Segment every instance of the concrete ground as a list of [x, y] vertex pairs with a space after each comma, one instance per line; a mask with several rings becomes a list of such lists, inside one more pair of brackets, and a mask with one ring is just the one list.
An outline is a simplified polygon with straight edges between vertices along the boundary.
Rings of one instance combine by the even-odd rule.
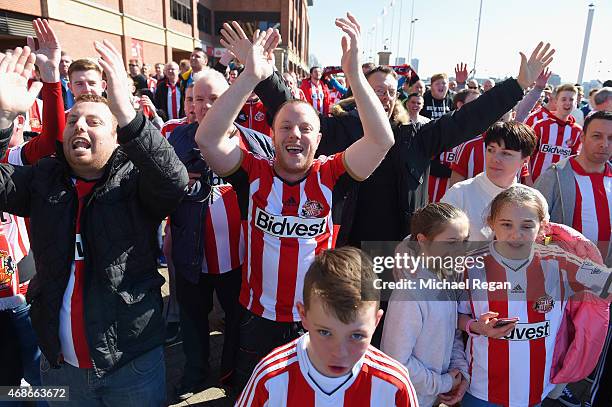
[[[225, 392], [222, 388], [218, 387], [218, 371], [223, 340], [222, 327], [222, 311], [218, 310], [219, 307], [215, 307], [210, 318], [211, 324], [211, 358], [210, 362], [212, 375], [207, 382], [204, 390], [196, 394], [187, 400], [180, 403], [173, 399], [174, 391], [180, 380], [182, 375], [182, 369], [184, 362], [184, 356], [182, 350], [182, 343], [178, 342], [170, 345], [165, 348], [167, 380], [168, 406], [196, 406], [219, 407], [227, 407], [233, 405], [233, 400], [226, 396]], [[584, 402], [589, 399], [589, 394], [590, 384], [585, 381], [569, 385], [575, 396]], [[562, 404], [556, 401], [546, 399], [542, 406], [545, 407], [563, 407]], [[165, 303], [167, 302], [169, 293], [169, 287], [167, 282], [162, 288]], [[167, 269], [159, 269], [167, 280]]]

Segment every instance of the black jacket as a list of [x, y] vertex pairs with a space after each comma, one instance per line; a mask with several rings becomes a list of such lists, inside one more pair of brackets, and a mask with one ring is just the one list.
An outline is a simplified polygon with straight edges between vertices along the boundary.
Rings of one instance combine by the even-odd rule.
[[[168, 113], [169, 112], [168, 101], [168, 94], [169, 88], [166, 78], [157, 84], [157, 86], [153, 102], [157, 108], [162, 111], [165, 115], [164, 120], [168, 120], [170, 117]], [[180, 98], [179, 115], [181, 118], [185, 116], [184, 109], [184, 95], [185, 91], [180, 88], [179, 82], [177, 82], [176, 87], [177, 91], [181, 92]]]
[[[96, 375], [100, 377], [163, 343], [164, 331], [162, 312], [163, 305], [160, 288], [164, 280], [157, 270], [156, 258], [158, 253], [156, 231], [161, 220], [176, 207], [184, 195], [188, 180], [186, 171], [171, 147], [161, 134], [139, 113], [132, 122], [118, 131], [119, 146], [108, 161], [104, 176], [98, 181], [83, 210], [80, 227], [85, 256], [84, 315], [87, 340]], [[59, 145], [56, 157], [44, 158], [34, 166], [0, 165], [0, 210], [31, 218], [31, 246], [35, 256], [37, 273], [30, 283], [27, 299], [31, 305], [30, 314], [41, 350], [53, 366], [57, 366], [61, 352], [59, 333], [59, 317], [64, 293], [69, 279], [75, 251], [75, 225], [78, 199], [67, 162]], [[8, 137], [2, 137], [1, 142], [8, 143]]]
[[[332, 211], [335, 223], [341, 225], [337, 243], [338, 247], [345, 244], [359, 245], [362, 240], [401, 240], [410, 233], [410, 220], [413, 212], [426, 204], [428, 199], [427, 182], [431, 158], [470, 139], [484, 131], [517, 103], [523, 97], [523, 91], [514, 78], [505, 81], [458, 111], [454, 111], [424, 125], [392, 123], [395, 142], [380, 165], [368, 179], [361, 183], [349, 181], [347, 185], [338, 185], [334, 191]], [[320, 118], [322, 138], [317, 153], [326, 155], [343, 151], [364, 134], [357, 111]], [[277, 73], [261, 82], [255, 90], [268, 109], [269, 119], [273, 116], [283, 102], [291, 98], [291, 94]]]
[[[208, 165], [203, 158], [195, 141], [195, 135], [198, 128], [198, 123], [191, 124], [177, 127], [171, 134], [168, 139], [182, 163], [186, 166], [188, 172], [201, 174], [200, 179], [196, 181], [183, 200], [170, 217], [172, 244], [172, 260], [177, 272], [193, 284], [197, 284], [202, 273], [202, 263], [204, 259], [204, 223], [210, 201], [211, 185], [213, 174]], [[274, 150], [267, 136], [241, 126], [242, 139], [248, 150], [263, 157], [273, 158]]]

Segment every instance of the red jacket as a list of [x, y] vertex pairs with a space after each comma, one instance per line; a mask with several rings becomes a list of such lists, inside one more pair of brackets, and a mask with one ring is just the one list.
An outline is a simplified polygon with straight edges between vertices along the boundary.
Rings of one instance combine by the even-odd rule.
[[330, 101], [329, 91], [326, 85], [321, 81], [319, 83], [323, 93], [323, 101], [318, 100], [316, 96], [313, 101], [313, 86], [311, 81], [309, 78], [303, 80], [300, 88], [304, 93], [308, 102], [320, 113], [327, 117], [329, 113]]
[[243, 126], [251, 129], [271, 137], [271, 129], [266, 118], [266, 109], [260, 99], [252, 101], [248, 101], [242, 108], [237, 119], [237, 123]]

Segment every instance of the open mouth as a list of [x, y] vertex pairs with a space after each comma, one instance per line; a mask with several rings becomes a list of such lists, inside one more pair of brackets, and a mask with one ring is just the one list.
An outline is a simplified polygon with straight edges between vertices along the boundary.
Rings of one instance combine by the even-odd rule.
[[78, 152], [86, 151], [87, 150], [91, 149], [91, 143], [87, 140], [83, 138], [78, 137], [73, 140], [71, 145], [72, 149]]
[[288, 145], [290, 146], [286, 146], [286, 151], [291, 154], [293, 155], [297, 155], [303, 152], [303, 148], [301, 146], [297, 145]]

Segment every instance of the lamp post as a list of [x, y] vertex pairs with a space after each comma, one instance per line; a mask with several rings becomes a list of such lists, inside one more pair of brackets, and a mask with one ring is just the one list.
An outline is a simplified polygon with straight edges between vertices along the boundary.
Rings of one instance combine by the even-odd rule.
[[586, 57], [587, 55], [591, 29], [594, 14], [594, 10], [595, 6], [592, 2], [588, 7], [589, 7], [584, 39], [582, 53], [577, 82], [578, 84], [582, 84], [583, 77], [586, 61]]
[[478, 21], [477, 35], [476, 38], [475, 51], [473, 67], [472, 72], [472, 78], [474, 78], [476, 73], [477, 56], [478, 52], [479, 41], [479, 37], [481, 22], [483, 0], [480, 0], [480, 5]]
[[408, 61], [412, 61], [411, 60], [413, 49], [415, 34], [415, 24], [418, 20], [418, 18], [416, 18], [411, 20], [410, 39], [409, 44]]

